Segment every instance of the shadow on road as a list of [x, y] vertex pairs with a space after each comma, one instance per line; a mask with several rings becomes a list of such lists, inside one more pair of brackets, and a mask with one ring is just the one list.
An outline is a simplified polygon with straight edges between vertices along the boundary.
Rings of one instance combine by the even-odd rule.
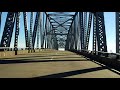
[[71, 62], [80, 61], [88, 61], [86, 60], [31, 60], [33, 59], [26, 60], [23, 59], [19, 60], [0, 60], [0, 64], [12, 64], [25, 63], [29, 63], [42, 62], [67, 62], [70, 61], [68, 62], [73, 61]]
[[100, 70], [107, 69], [106, 67], [95, 67], [97, 68], [92, 68], [80, 70], [78, 70], [66, 72], [54, 74], [44, 76], [36, 77], [32, 77], [35, 78], [62, 78], [66, 77], [80, 74], [87, 73]]

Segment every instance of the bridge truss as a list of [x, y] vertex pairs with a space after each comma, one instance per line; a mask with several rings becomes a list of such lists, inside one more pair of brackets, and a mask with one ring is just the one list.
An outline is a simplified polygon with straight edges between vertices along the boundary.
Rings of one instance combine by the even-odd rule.
[[[2, 36], [0, 44], [0, 47], [4, 48], [6, 47], [10, 47], [11, 39], [13, 37], [15, 37], [14, 42], [14, 50], [17, 51], [18, 49], [18, 40], [20, 29], [20, 24], [22, 24], [24, 28], [25, 42], [26, 48], [27, 50], [28, 48], [29, 52], [35, 49], [35, 41], [37, 44], [37, 48], [47, 48], [52, 49], [65, 48], [65, 50], [88, 50], [89, 42], [90, 38], [90, 34], [92, 31], [91, 26], [92, 28], [92, 21], [93, 23], [93, 27], [92, 50], [95, 55], [96, 53], [96, 51], [107, 52], [106, 34], [104, 16], [104, 12], [36, 12], [36, 14], [32, 13], [34, 12], [7, 12], [7, 16], [6, 19]], [[120, 28], [119, 30], [120, 22], [120, 13], [118, 12], [116, 12], [116, 52], [119, 53], [120, 53]], [[4, 12], [0, 12], [0, 27], [1, 25], [2, 18], [1, 17]], [[20, 16], [23, 15], [23, 19], [22, 17], [23, 23], [20, 23]], [[28, 20], [28, 13], [30, 14], [30, 20]], [[15, 27], [15, 35], [13, 35], [13, 31]], [[35, 17], [32, 16], [36, 15], [35, 16]], [[2, 48], [1, 51], [3, 50]]]

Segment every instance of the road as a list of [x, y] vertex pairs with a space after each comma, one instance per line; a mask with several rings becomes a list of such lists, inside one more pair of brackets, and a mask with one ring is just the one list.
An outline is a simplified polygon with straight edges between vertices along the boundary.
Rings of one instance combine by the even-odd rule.
[[41, 50], [43, 51], [33, 53], [23, 54], [11, 57], [5, 58], [0, 60], [0, 78], [120, 78], [120, 75], [117, 74], [108, 69], [107, 67], [99, 65], [89, 60], [88, 60], [81, 55], [78, 55], [72, 52], [66, 51], [48, 50]]

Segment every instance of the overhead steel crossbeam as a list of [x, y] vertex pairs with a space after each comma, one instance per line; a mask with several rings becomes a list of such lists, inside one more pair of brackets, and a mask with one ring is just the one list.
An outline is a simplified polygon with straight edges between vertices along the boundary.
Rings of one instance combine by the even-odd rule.
[[[72, 18], [69, 19], [58, 25], [56, 25], [57, 27], [54, 28], [57, 28], [61, 26], [63, 26], [64, 27], [65, 26], [64, 24], [69, 21], [72, 20]], [[55, 25], [54, 26], [55, 26]]]
[[0, 47], [10, 47], [10, 44], [13, 31], [15, 19], [15, 12], [8, 12], [5, 24], [3, 33], [1, 41]]
[[[48, 16], [49, 16], [50, 20], [53, 20], [54, 22], [50, 21], [51, 23], [55, 23], [59, 25], [54, 25], [52, 24], [53, 26], [58, 26], [54, 28], [57, 28], [61, 26], [64, 27], [65, 29], [68, 30], [67, 28], [65, 28], [65, 26], [62, 25], [71, 20], [72, 21], [72, 18], [74, 16], [74, 14], [72, 15], [72, 17], [70, 17], [71, 18], [63, 21], [63, 23], [60, 23], [59, 22], [55, 20], [55, 18], [52, 18], [50, 17], [52, 14], [48, 14]], [[61, 16], [61, 14], [58, 14], [58, 16]], [[62, 16], [64, 16], [63, 14]], [[61, 20], [60, 18], [59, 20]], [[56, 16], [57, 17], [57, 15]], [[69, 15], [69, 14], [68, 14]], [[63, 17], [62, 17], [63, 18]]]
[[[49, 35], [67, 35], [69, 33], [62, 33], [64, 34], [60, 33], [57, 33], [53, 34], [46, 34]], [[74, 34], [69, 34], [72, 35]]]
[[55, 22], [59, 24], [59, 25], [67, 30], [68, 29], [63, 26], [58, 22], [54, 19], [50, 17], [50, 19], [54, 20]]
[[69, 15], [71, 14], [63, 14], [65, 15], [57, 14], [47, 14], [50, 16], [66, 16], [64, 17], [69, 16], [75, 16], [73, 14]]
[[[75, 14], [72, 12], [73, 13], [69, 12], [71, 13], [61, 12], [55, 12], [57, 13], [53, 12], [55, 13], [50, 12], [46, 12], [46, 14], [49, 19], [49, 20], [51, 23], [53, 27], [50, 31], [47, 31], [47, 35], [49, 35], [47, 37], [51, 36], [51, 35], [56, 37], [56, 38], [60, 38], [59, 37], [62, 36], [61, 38], [65, 38], [63, 36], [65, 36], [69, 33], [68, 32], [64, 32], [64, 31], [68, 31], [71, 24], [73, 20], [73, 18]], [[60, 41], [58, 41], [56, 42], [56, 41], [54, 37], [54, 41], [53, 39], [55, 45], [55, 42], [57, 43], [59, 44], [58, 42]], [[51, 14], [53, 14], [58, 14], [55, 16]], [[70, 15], [71, 16], [66, 16], [66, 14]], [[65, 13], [65, 17], [64, 15]], [[55, 33], [52, 33], [53, 32]]]

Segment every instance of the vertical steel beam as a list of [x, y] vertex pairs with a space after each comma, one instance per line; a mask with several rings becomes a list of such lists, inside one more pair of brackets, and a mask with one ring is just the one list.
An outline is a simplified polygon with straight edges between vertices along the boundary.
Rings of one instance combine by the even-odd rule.
[[2, 12], [0, 12], [0, 32], [1, 30], [1, 22]]
[[73, 29], [74, 21], [71, 27], [71, 32], [73, 35], [72, 34], [70, 39], [71, 39], [70, 43], [71, 41], [70, 49], [72, 50], [74, 46], [74, 27]]
[[44, 40], [45, 38], [45, 48], [47, 48], [47, 35], [46, 37], [47, 29], [47, 25], [48, 19], [47, 21], [47, 17], [46, 15], [45, 27], [45, 32], [44, 30], [45, 36]]
[[107, 52], [107, 47], [106, 38], [105, 25], [104, 20], [104, 16], [103, 12], [96, 12], [96, 25], [97, 25], [96, 29], [97, 43], [98, 47], [98, 51], [102, 51]]
[[[52, 50], [52, 35], [50, 35], [50, 41], [51, 45], [50, 47]], [[49, 26], [51, 26], [51, 31], [52, 29], [53, 31], [52, 25]], [[54, 31], [50, 32], [52, 33]]]
[[3, 33], [1, 42], [0, 47], [10, 47], [10, 44], [12, 36], [14, 26], [15, 18], [15, 12], [8, 12], [5, 24]]
[[[0, 34], [1, 32], [1, 22], [2, 12], [0, 12]], [[0, 37], [0, 39], [1, 39], [1, 38]]]
[[49, 22], [48, 17], [47, 17], [46, 30], [46, 36], [47, 48], [49, 47], [49, 35], [47, 35], [47, 33], [49, 30], [49, 24], [50, 26]]
[[16, 12], [15, 14], [16, 18], [16, 23], [15, 36], [15, 40], [14, 45], [15, 55], [17, 55], [18, 45], [18, 41], [19, 29], [20, 28], [19, 23], [20, 25], [19, 20], [20, 12]]
[[91, 26], [92, 20], [92, 14], [93, 13], [89, 12], [89, 17], [87, 30], [86, 43], [86, 49], [88, 50], [89, 41], [90, 37]]
[[94, 13], [93, 18], [93, 48], [94, 54], [96, 51], [96, 39], [97, 41], [96, 36], [96, 15]]
[[78, 51], [78, 46], [79, 34], [79, 16], [78, 18], [79, 14], [77, 14], [76, 17], [76, 48]]
[[27, 12], [23, 12], [24, 24], [25, 36], [26, 47], [28, 47], [28, 34], [27, 21]]
[[77, 22], [76, 24], [76, 22], [77, 18], [76, 20], [77, 14], [74, 20], [74, 38], [75, 46], [75, 50], [77, 50], [77, 40], [76, 33], [77, 35], [76, 31], [77, 33], [76, 27]]
[[80, 35], [81, 33], [80, 37], [81, 45], [81, 49], [84, 49], [84, 34], [83, 21], [83, 12], [81, 12], [79, 13], [80, 23]]
[[36, 46], [38, 50], [39, 48], [39, 26], [38, 24], [37, 36], [37, 43]]
[[39, 36], [40, 32], [40, 29], [41, 25], [40, 27], [41, 19], [41, 12], [40, 15], [38, 19], [38, 23], [37, 36], [37, 47], [39, 50], [39, 40], [40, 34]]
[[120, 12], [116, 12], [116, 53], [120, 53]]
[[44, 31], [44, 21], [45, 17], [43, 12], [43, 16], [41, 24], [42, 22], [43, 32], [42, 34], [41, 32], [41, 48], [45, 47], [44, 46], [44, 34], [45, 36]]
[[[72, 39], [72, 35], [69, 35], [69, 48], [71, 51]], [[72, 31], [72, 25], [69, 31], [70, 31], [70, 34], [72, 34], [71, 29]]]
[[40, 12], [36, 12], [35, 22], [33, 31], [32, 40], [32, 46], [34, 49], [35, 43], [36, 35], [38, 27], [39, 18], [40, 14]]
[[33, 20], [33, 12], [31, 12], [30, 17], [30, 28], [29, 41], [29, 48], [31, 51], [31, 53], [33, 49], [32, 44], [32, 32]]
[[42, 12], [40, 12], [40, 48], [43, 48], [41, 47], [42, 43]]
[[86, 47], [86, 42], [87, 30], [87, 12], [84, 12], [84, 49], [86, 49], [86, 48], [85, 45]]
[[79, 29], [77, 29], [78, 33], [78, 38], [77, 36], [78, 41], [78, 45], [77, 43], [78, 46], [78, 50], [80, 50], [81, 46], [80, 37], [81, 32], [80, 34], [80, 17], [79, 16], [80, 16], [78, 12], [78, 19], [77, 18], [78, 22], [77, 28]]

